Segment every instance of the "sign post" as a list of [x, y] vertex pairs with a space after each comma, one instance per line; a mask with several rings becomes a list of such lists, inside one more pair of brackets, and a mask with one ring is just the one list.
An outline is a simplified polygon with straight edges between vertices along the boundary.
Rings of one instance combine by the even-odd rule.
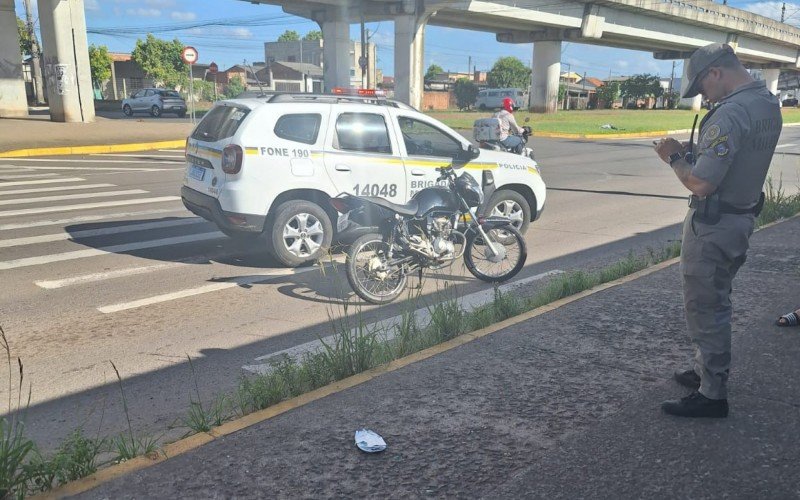
[[192, 124], [195, 124], [195, 111], [193, 87], [193, 77], [192, 66], [198, 59], [198, 52], [194, 47], [188, 46], [181, 51], [181, 58], [189, 67], [189, 96], [191, 108], [190, 115]]

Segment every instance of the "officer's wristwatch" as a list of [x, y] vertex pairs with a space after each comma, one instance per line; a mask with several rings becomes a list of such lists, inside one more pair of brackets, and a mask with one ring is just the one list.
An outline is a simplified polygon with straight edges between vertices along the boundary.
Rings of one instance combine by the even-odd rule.
[[672, 154], [668, 157], [669, 161], [669, 165], [671, 166], [675, 163], [674, 162], [684, 158], [684, 154], [681, 152], [677, 152]]

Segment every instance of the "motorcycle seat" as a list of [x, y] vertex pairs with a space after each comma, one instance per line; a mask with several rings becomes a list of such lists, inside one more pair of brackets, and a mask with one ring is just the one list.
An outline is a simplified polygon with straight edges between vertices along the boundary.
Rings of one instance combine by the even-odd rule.
[[378, 206], [385, 208], [402, 215], [411, 216], [415, 215], [418, 210], [418, 202], [412, 199], [406, 205], [397, 204], [380, 197], [362, 197], [362, 199]]

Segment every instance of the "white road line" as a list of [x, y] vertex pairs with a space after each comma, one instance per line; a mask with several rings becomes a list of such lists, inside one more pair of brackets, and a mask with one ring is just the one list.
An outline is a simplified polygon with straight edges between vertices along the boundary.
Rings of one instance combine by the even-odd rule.
[[206, 222], [204, 219], [198, 218], [148, 222], [144, 223], [127, 225], [70, 232], [66, 232], [37, 236], [3, 240], [0, 240], [0, 248], [4, 248], [57, 241], [72, 240], [91, 237], [126, 233], [131, 232], [165, 228]]
[[0, 165], [0, 176], [8, 173], [12, 173], [29, 172], [30, 170], [25, 167], [19, 167], [11, 165]]
[[172, 152], [184, 154], [184, 150], [180, 149], [160, 149], [157, 151], [162, 152]]
[[776, 146], [776, 149], [780, 149], [781, 148], [797, 146], [797, 144], [793, 143], [788, 143], [786, 144], [781, 144]]
[[224, 238], [224, 234], [218, 231], [204, 233], [139, 242], [62, 253], [0, 262], [0, 270], [19, 268], [90, 257], [158, 247], [215, 239]]
[[[255, 361], [264, 363], [242, 366], [243, 370], [253, 373], [261, 374], [270, 372], [275, 364], [269, 362], [272, 358], [288, 356], [298, 360], [303, 354], [317, 352], [322, 349], [322, 341], [329, 344], [336, 341], [333, 335], [319, 340], [312, 341], [256, 358]], [[495, 292], [493, 288], [474, 293], [458, 298], [461, 308], [468, 312], [493, 301]], [[387, 339], [394, 338], [394, 326], [400, 324], [404, 315], [401, 314], [366, 326], [365, 331], [389, 332], [381, 337]], [[509, 282], [499, 287], [500, 292], [507, 293], [526, 284], [556, 275], [563, 274], [562, 270], [553, 270], [516, 281]], [[423, 327], [430, 322], [430, 309], [427, 305], [414, 311], [417, 325]]]
[[10, 175], [0, 174], [0, 186], [5, 185], [4, 180], [7, 179], [21, 179], [34, 178], [55, 177], [59, 175], [55, 173], [43, 174], [36, 174], [30, 173], [32, 174], [20, 174]]
[[16, 205], [56, 201], [72, 200], [77, 199], [99, 198], [119, 196], [123, 196], [149, 193], [148, 191], [139, 189], [114, 191], [92, 193], [85, 193], [66, 195], [60, 195], [29, 198], [19, 198], [0, 201], [0, 206], [5, 205]]
[[92, 189], [110, 187], [116, 187], [116, 184], [99, 184], [77, 185], [56, 187], [25, 189], [5, 191], [0, 191], [0, 196], [9, 195], [27, 194], [49, 192], [75, 190]]
[[235, 287], [244, 286], [267, 281], [271, 279], [292, 275], [302, 274], [310, 271], [319, 270], [319, 267], [302, 267], [304, 268], [284, 269], [276, 269], [234, 278], [230, 281], [215, 283], [194, 288], [182, 290], [129, 302], [121, 303], [98, 307], [98, 311], [108, 314], [188, 297], [217, 291]]
[[83, 216], [73, 218], [53, 220], [45, 220], [21, 223], [16, 223], [0, 225], [0, 231], [7, 230], [23, 229], [46, 226], [57, 225], [67, 225], [71, 224], [128, 217], [147, 216], [161, 214], [176, 214], [186, 212], [182, 209], [156, 209], [152, 210], [107, 214]]
[[178, 261], [145, 266], [135, 267], [100, 273], [95, 273], [67, 278], [59, 280], [40, 281], [34, 282], [37, 286], [47, 289], [56, 289], [75, 285], [108, 280], [121, 277], [125, 277], [143, 274], [165, 269], [206, 262], [209, 257], [195, 257]]
[[[71, 163], [122, 163], [126, 164], [135, 163], [142, 163], [144, 160], [113, 160], [91, 159], [65, 159], [51, 158], [47, 159], [41, 158], [15, 158], [15, 162], [18, 161], [37, 162], [41, 163], [46, 162]], [[75, 169], [75, 167], [32, 167], [31, 165], [30, 169], [34, 169], [53, 170], [57, 169], [62, 170]], [[171, 161], [156, 160], [154, 161], [148, 161], [147, 164], [173, 164], [177, 162]], [[95, 167], [86, 167], [93, 170], [101, 168]], [[105, 170], [120, 169], [110, 167]], [[158, 169], [150, 169], [154, 171]]]
[[175, 196], [165, 196], [167, 197], [146, 198], [131, 200], [127, 200], [71, 205], [56, 206], [28, 209], [5, 211], [0, 211], [0, 217], [4, 217], [45, 213], [67, 211], [119, 206], [139, 204], [179, 201], [182, 198]]
[[74, 182], [85, 181], [85, 178], [75, 177], [69, 177], [71, 178], [54, 179], [40, 180], [26, 181], [6, 182], [0, 183], [0, 186], [5, 187], [13, 186], [30, 185], [50, 184], [54, 183], [69, 182]]

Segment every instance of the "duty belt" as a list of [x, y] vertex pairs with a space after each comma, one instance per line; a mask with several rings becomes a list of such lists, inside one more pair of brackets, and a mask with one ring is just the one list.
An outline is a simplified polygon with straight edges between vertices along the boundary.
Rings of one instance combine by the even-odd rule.
[[[739, 208], [720, 200], [717, 201], [718, 213], [723, 214], [735, 214], [739, 215], [746, 214], [753, 214], [757, 216], [759, 215], [763, 206], [765, 198], [765, 194], [762, 192], [756, 205], [748, 208]], [[706, 208], [707, 198], [700, 198], [695, 195], [689, 195], [689, 207], [698, 210], [705, 210]]]

